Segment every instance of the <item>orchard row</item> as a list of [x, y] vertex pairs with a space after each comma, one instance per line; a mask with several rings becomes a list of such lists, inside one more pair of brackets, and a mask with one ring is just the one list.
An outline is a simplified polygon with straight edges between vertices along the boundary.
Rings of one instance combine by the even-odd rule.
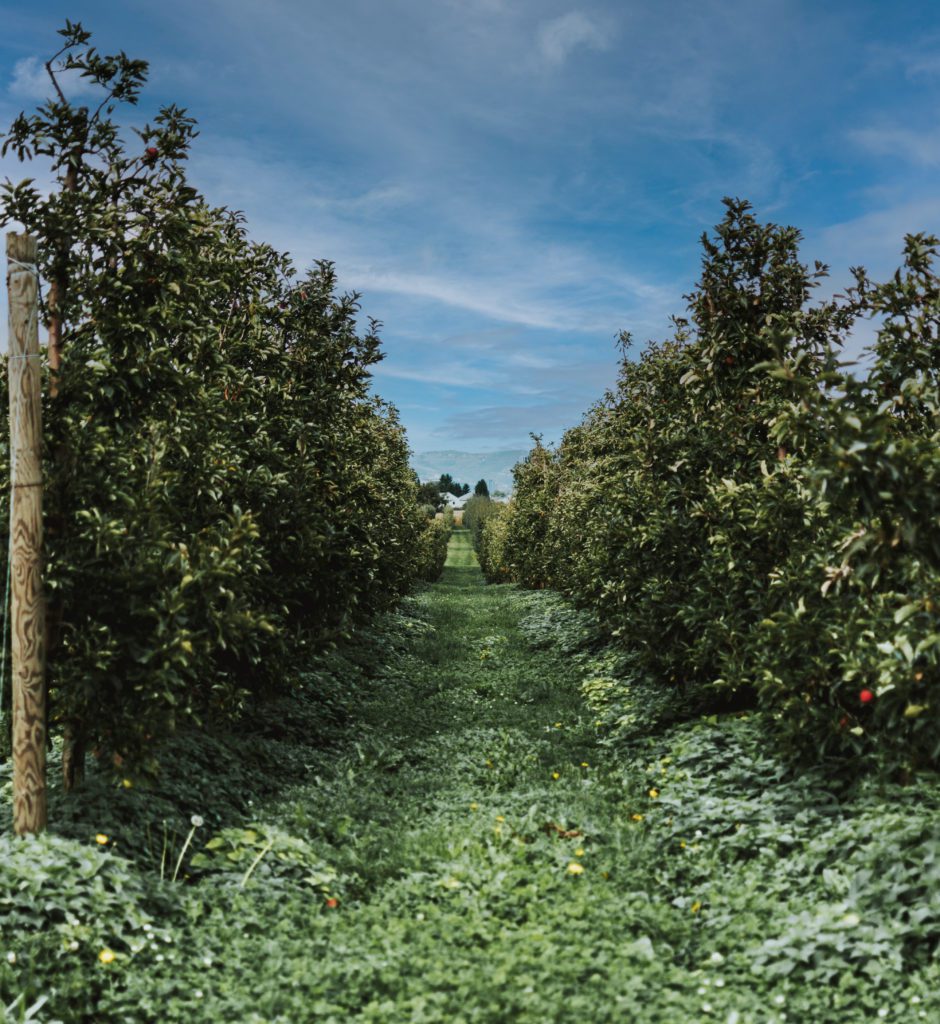
[[[778, 720], [782, 739], [807, 756], [872, 752], [901, 772], [937, 762], [940, 748], [940, 287], [936, 269], [938, 239], [922, 235], [907, 237], [903, 265], [887, 283], [877, 284], [860, 268], [847, 295], [812, 303], [812, 291], [825, 280], [826, 267], [801, 263], [797, 230], [757, 222], [746, 203], [726, 200], [726, 215], [713, 237], [703, 237], [702, 273], [670, 340], [649, 346], [636, 361], [624, 358], [618, 383], [552, 451], [538, 443], [516, 470], [515, 496], [507, 510], [495, 505], [471, 514], [487, 578], [558, 589], [588, 609], [623, 647], [626, 671], [601, 687], [610, 725], [629, 713], [637, 682], [657, 683], [669, 696], [703, 710], [762, 706]], [[877, 338], [856, 363], [846, 362], [870, 320]]]
[[57, 99], [16, 120], [4, 141], [4, 151], [50, 167], [56, 185], [48, 192], [29, 181], [2, 186], [0, 224], [19, 224], [38, 239], [51, 364], [44, 386], [46, 582], [49, 611], [47, 666], [52, 731], [64, 734], [66, 784], [77, 782], [86, 750], [108, 761], [145, 768], [160, 738], [185, 724], [241, 714], [246, 704], [296, 684], [298, 670], [421, 580], [440, 574], [446, 534], [419, 505], [405, 438], [394, 409], [372, 395], [370, 370], [382, 357], [375, 323], [359, 328], [356, 296], [337, 294], [335, 269], [326, 261], [300, 277], [286, 255], [250, 239], [239, 214], [211, 206], [186, 180], [186, 159], [196, 130], [193, 120], [172, 106], [130, 137], [110, 119], [115, 104], [136, 101], [147, 74], [144, 62], [99, 55], [80, 26], [68, 25], [57, 61], [100, 87], [101, 106], [76, 106], [53, 84]]

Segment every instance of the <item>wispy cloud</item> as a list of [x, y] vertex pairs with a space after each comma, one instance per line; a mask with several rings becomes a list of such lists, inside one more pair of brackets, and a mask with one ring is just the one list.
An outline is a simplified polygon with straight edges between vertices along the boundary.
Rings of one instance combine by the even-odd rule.
[[915, 129], [908, 129], [896, 127], [877, 128], [873, 127], [854, 130], [848, 133], [849, 140], [866, 150], [876, 155], [902, 159], [918, 165], [931, 167], [940, 164], [940, 125]]
[[940, 47], [935, 43], [932, 51], [910, 56], [907, 62], [907, 72], [912, 77], [935, 77], [940, 75]]
[[490, 406], [449, 416], [435, 432], [439, 437], [455, 436], [474, 441], [491, 442], [495, 439], [505, 440], [506, 444], [528, 446], [529, 433], [544, 434], [554, 438], [560, 431], [578, 422], [585, 411], [584, 405], [576, 400], [559, 400], [549, 402], [520, 405], [502, 405]]
[[913, 79], [929, 79], [940, 75], [940, 35], [936, 32], [929, 32], [919, 38], [906, 40], [903, 46], [887, 44], [880, 40], [870, 47], [872, 56], [870, 62], [874, 70], [879, 71], [885, 68], [901, 68], [906, 77]]
[[538, 29], [537, 42], [540, 55], [550, 65], [562, 65], [574, 50], [580, 47], [596, 50], [606, 49], [609, 44], [609, 38], [597, 23], [582, 11], [576, 10], [567, 13], [544, 23]]
[[499, 374], [472, 366], [465, 362], [445, 361], [420, 368], [415, 368], [383, 362], [375, 368], [374, 375], [378, 378], [386, 378], [432, 384], [450, 388], [486, 389], [504, 384]]
[[[664, 326], [682, 290], [677, 283], [644, 274], [630, 266], [628, 258], [598, 258], [588, 245], [548, 238], [539, 223], [547, 197], [518, 202], [512, 193], [484, 201], [418, 175], [407, 184], [381, 181], [357, 193], [310, 180], [310, 171], [285, 157], [258, 154], [241, 141], [216, 139], [199, 146], [193, 164], [198, 178], [209, 195], [246, 211], [254, 231], [292, 253], [301, 264], [318, 255], [335, 260], [343, 285], [366, 294], [371, 312], [385, 295], [436, 305], [506, 325], [609, 336], [626, 326]], [[288, 209], [280, 197], [296, 196]]]
[[449, 307], [479, 314], [491, 320], [537, 328], [592, 333], [599, 331], [613, 332], [621, 325], [629, 306], [636, 306], [636, 298], [627, 294], [619, 297], [624, 306], [618, 311], [613, 307], [618, 297], [611, 295], [606, 296], [605, 309], [590, 306], [590, 294], [582, 293], [596, 287], [597, 282], [588, 278], [567, 285], [569, 303], [565, 303], [565, 296], [551, 295], [552, 287], [558, 279], [548, 276], [534, 288], [527, 272], [522, 273], [519, 280], [494, 280], [483, 277], [468, 268], [453, 266], [436, 274], [373, 269], [352, 265], [344, 268], [343, 276], [355, 289], [371, 294], [388, 293], [420, 299], [428, 299]]
[[865, 264], [877, 277], [892, 273], [900, 262], [905, 234], [925, 231], [940, 234], [940, 197], [930, 196], [871, 211], [857, 217], [827, 226], [810, 238], [822, 251], [822, 258], [838, 269], [854, 264]]

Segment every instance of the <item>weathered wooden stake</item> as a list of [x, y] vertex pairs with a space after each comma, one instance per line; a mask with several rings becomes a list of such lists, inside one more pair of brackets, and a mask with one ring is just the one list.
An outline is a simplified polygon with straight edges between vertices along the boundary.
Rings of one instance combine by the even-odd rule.
[[38, 282], [36, 270], [37, 242], [30, 235], [10, 233], [6, 239], [9, 310], [9, 367], [11, 487], [11, 609], [13, 797], [14, 831], [19, 834], [43, 831], [47, 822], [45, 746], [46, 736], [45, 683], [45, 605], [42, 588], [41, 560], [42, 542], [41, 401], [41, 367], [38, 340]]

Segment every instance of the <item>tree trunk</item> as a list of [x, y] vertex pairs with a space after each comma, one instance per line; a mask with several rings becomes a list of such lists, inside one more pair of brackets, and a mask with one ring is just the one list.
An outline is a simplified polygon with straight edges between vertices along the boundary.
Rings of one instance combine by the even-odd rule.
[[65, 727], [63, 739], [62, 762], [63, 789], [68, 792], [80, 787], [84, 780], [86, 745], [86, 741], [84, 731], [80, 723], [71, 721]]
[[[62, 362], [63, 328], [61, 309], [64, 300], [68, 282], [67, 261], [69, 248], [67, 244], [60, 255], [59, 264], [50, 283], [48, 301], [49, 318], [47, 355], [50, 372], [50, 381], [49, 392], [51, 397], [56, 397], [58, 393], [58, 379]], [[77, 187], [79, 168], [83, 153], [82, 149], [78, 148], [73, 155], [74, 160], [69, 166], [64, 177], [63, 191], [67, 193], [75, 191]]]

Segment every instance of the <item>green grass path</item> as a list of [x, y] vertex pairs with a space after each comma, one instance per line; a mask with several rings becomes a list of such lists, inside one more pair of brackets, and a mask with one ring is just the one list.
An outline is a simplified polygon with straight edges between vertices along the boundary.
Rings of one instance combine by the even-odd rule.
[[[179, 889], [185, 922], [177, 911], [168, 945], [145, 966], [130, 962], [113, 1005], [131, 1008], [93, 1020], [230, 1021], [248, 1024], [379, 1022], [383, 1024], [621, 1024], [854, 1024], [861, 1021], [940, 1021], [938, 787], [863, 786], [838, 792], [820, 771], [790, 772], [768, 744], [766, 726], [752, 716], [690, 722], [658, 730], [645, 719], [616, 747], [601, 743], [579, 685], [601, 654], [564, 655], [549, 597], [484, 584], [465, 531], [453, 534], [445, 574], [372, 633], [374, 677], [366, 682], [349, 731], [330, 752], [311, 748], [308, 775], [273, 802], [257, 809], [258, 829], [279, 829], [279, 844], [241, 889], [242, 860], [226, 881], [210, 875]], [[304, 881], [290, 865], [291, 842], [322, 867]], [[520, 624], [528, 615], [555, 644], [536, 649]]]
[[[427, 624], [390, 667], [365, 709], [360, 739], [313, 782], [293, 791], [274, 813], [284, 826], [321, 841], [326, 856], [339, 872], [338, 906], [286, 904], [268, 926], [265, 956], [248, 944], [249, 962], [228, 961], [229, 972], [252, 971], [260, 994], [258, 1020], [376, 1021], [393, 1022], [632, 1021], [660, 973], [652, 950], [661, 937], [642, 876], [629, 870], [646, 844], [618, 793], [604, 788], [594, 766], [596, 734], [578, 697], [575, 669], [556, 653], [531, 650], [518, 629], [523, 603], [513, 587], [485, 587], [466, 531], [454, 534], [442, 580], [417, 599]], [[642, 1020], [674, 1020], [665, 998], [659, 1012]], [[687, 913], [675, 916], [681, 931], [688, 930]], [[612, 829], [611, 812], [622, 820]]]
[[[595, 742], [594, 730], [583, 720], [574, 671], [550, 653], [533, 651], [519, 632], [519, 620], [523, 610], [514, 588], [485, 586], [466, 531], [453, 535], [443, 578], [418, 598], [424, 627], [389, 667], [366, 707], [359, 709], [360, 739], [328, 778], [292, 794], [289, 802], [299, 816], [313, 816], [340, 848], [353, 847], [358, 890], [372, 902], [383, 884], [394, 888], [413, 871], [441, 876], [426, 892], [429, 897], [457, 891], [462, 862], [476, 874], [493, 866], [492, 855], [507, 846], [518, 848], [518, 828], [537, 829], [556, 818], [567, 821], [580, 812], [578, 802], [591, 788], [590, 764]], [[563, 858], [583, 844], [552, 845]]]

